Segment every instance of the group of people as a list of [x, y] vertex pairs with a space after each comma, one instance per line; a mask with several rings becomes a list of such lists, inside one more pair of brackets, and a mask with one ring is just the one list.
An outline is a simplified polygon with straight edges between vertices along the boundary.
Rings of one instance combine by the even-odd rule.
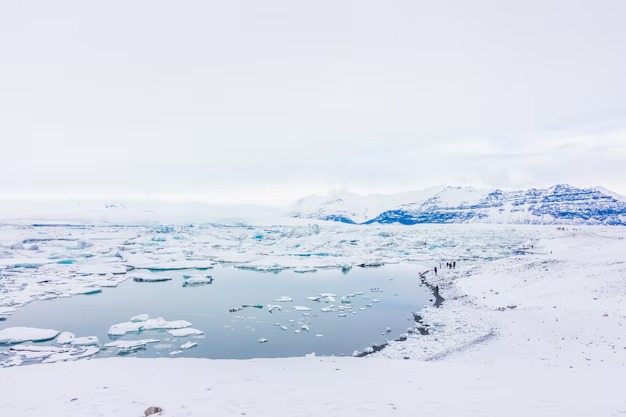
[[[449, 269], [455, 269], [456, 267], [456, 261], [446, 262], [446, 267]], [[435, 275], [437, 275], [438, 269], [435, 265], [434, 270]], [[443, 267], [442, 266], [442, 265], [443, 264], [439, 263], [439, 268]]]

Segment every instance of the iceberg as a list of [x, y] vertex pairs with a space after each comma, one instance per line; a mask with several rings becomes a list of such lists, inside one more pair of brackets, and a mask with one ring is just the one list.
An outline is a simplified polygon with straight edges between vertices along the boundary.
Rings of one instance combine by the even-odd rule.
[[286, 296], [282, 296], [275, 300], [277, 302], [292, 302], [293, 300], [293, 298]]
[[311, 309], [311, 308], [304, 306], [293, 306], [293, 309], [297, 311], [310, 311]]

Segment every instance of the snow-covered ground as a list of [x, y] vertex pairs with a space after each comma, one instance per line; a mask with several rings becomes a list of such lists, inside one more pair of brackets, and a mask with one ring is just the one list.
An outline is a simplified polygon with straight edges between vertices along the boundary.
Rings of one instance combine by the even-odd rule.
[[[146, 359], [118, 358], [58, 363], [0, 369], [0, 411], [7, 416], [55, 416], [110, 415], [141, 416], [149, 406], [163, 407], [163, 416], [212, 415], [340, 416], [388, 415], [489, 416], [617, 416], [626, 414], [623, 379], [626, 369], [626, 227], [584, 227], [560, 231], [554, 226], [519, 228], [528, 239], [527, 254], [485, 263], [461, 266], [455, 270], [441, 269], [436, 277], [432, 271], [423, 275], [428, 284], [437, 287], [445, 300], [440, 308], [426, 308], [404, 342], [392, 342], [386, 349], [364, 358], [315, 357], [234, 361], [199, 359]], [[421, 259], [420, 245], [432, 243], [437, 236], [463, 233], [463, 226], [432, 228], [337, 228], [333, 226], [285, 229], [268, 228], [259, 239], [257, 227], [246, 232], [224, 228], [218, 235], [237, 234], [237, 239], [225, 239], [213, 245], [230, 245], [217, 256], [223, 260], [227, 254], [248, 264], [248, 252], [236, 250], [243, 241], [257, 266], [272, 265], [279, 267], [333, 267], [375, 259], [398, 262]], [[305, 251], [329, 251], [346, 248], [340, 260], [315, 260], [309, 264], [293, 264], [286, 252], [297, 241], [304, 242]], [[489, 236], [511, 232], [504, 226], [481, 226], [475, 247], [498, 252]], [[2, 293], [5, 314], [29, 300], [14, 288]], [[460, 259], [454, 248], [432, 245], [431, 250], [442, 259]], [[90, 249], [103, 259], [118, 258], [124, 266], [136, 261], [106, 250], [98, 251]], [[168, 254], [164, 248], [151, 261], [179, 260], [180, 250]], [[29, 249], [4, 245], [13, 262]], [[138, 233], [133, 239], [145, 242], [157, 233]], [[5, 260], [4, 279], [14, 280], [9, 263]], [[22, 242], [16, 238], [13, 228], [10, 241]], [[26, 279], [20, 283], [24, 289], [30, 285]], [[265, 261], [263, 247], [270, 253]], [[136, 260], [146, 261], [145, 254]]]

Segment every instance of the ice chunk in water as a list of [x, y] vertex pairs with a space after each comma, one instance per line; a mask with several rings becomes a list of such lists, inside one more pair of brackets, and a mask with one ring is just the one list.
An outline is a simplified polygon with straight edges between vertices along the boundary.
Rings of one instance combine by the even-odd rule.
[[118, 354], [123, 356], [138, 350], [144, 349], [148, 343], [157, 343], [160, 341], [157, 339], [141, 339], [143, 340], [125, 341], [116, 341], [110, 342], [104, 345], [104, 347], [109, 348], [113, 347], [119, 349]]
[[210, 284], [214, 281], [212, 276], [194, 275], [184, 275], [183, 277], [184, 279], [183, 286], [190, 286]]
[[304, 306], [293, 306], [294, 310], [299, 311], [310, 311], [311, 309], [311, 308]]
[[268, 304], [267, 307], [268, 310], [271, 314], [274, 310], [278, 311], [281, 311], [282, 309], [283, 308], [279, 305], [274, 305]]
[[75, 336], [73, 333], [69, 332], [61, 332], [63, 333], [59, 334], [56, 340], [56, 343], [61, 344], [67, 344], [71, 343], [72, 340], [74, 340]]
[[147, 314], [141, 314], [131, 317], [130, 321], [133, 322], [143, 322], [149, 319], [149, 315]]
[[93, 346], [89, 346], [87, 347], [72, 347], [69, 351], [65, 352], [61, 352], [55, 353], [51, 355], [47, 358], [42, 361], [42, 363], [53, 363], [61, 361], [74, 360], [78, 359], [83, 358], [97, 354], [101, 350], [97, 347]]
[[292, 302], [293, 300], [293, 298], [286, 296], [282, 296], [277, 299], [274, 301], [281, 302]]
[[75, 337], [74, 333], [67, 332], [63, 332], [56, 338], [55, 343], [60, 344], [70, 344], [76, 346], [81, 346], [98, 345], [99, 341], [98, 337], [94, 336], [82, 337]]
[[181, 329], [177, 329], [169, 330], [168, 333], [173, 336], [178, 337], [183, 337], [195, 335], [200, 335], [204, 334], [204, 332], [200, 330], [193, 328], [183, 328]]
[[28, 341], [39, 342], [51, 340], [55, 338], [59, 333], [59, 331], [51, 329], [44, 329], [29, 327], [13, 327], [0, 330], [0, 344], [15, 344]]
[[172, 278], [170, 277], [155, 275], [143, 275], [141, 276], [132, 276], [132, 277], [135, 282], [162, 282], [172, 280]]
[[99, 341], [98, 337], [94, 336], [88, 336], [86, 337], [81, 337], [75, 338], [71, 341], [71, 345], [76, 346], [81, 346], [98, 345]]
[[170, 329], [182, 329], [191, 326], [191, 323], [184, 320], [167, 321], [161, 317], [155, 319], [151, 319], [141, 322], [126, 322], [113, 325], [108, 332], [109, 335], [120, 336], [130, 332], [137, 332], [147, 330]]
[[105, 344], [104, 347], [114, 347], [122, 349], [129, 349], [146, 346], [149, 343], [157, 343], [160, 341], [157, 339], [140, 339], [142, 340], [124, 341], [120, 340], [111, 342]]
[[186, 350], [194, 347], [198, 345], [197, 343], [193, 342], [187, 342], [183, 344], [179, 347], [183, 350]]

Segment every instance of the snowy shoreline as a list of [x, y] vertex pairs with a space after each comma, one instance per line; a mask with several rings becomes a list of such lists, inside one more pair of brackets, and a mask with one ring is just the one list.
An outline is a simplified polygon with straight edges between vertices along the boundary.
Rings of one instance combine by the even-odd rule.
[[224, 415], [404, 415], [414, 415], [417, 409], [428, 415], [538, 415], [599, 416], [626, 413], [626, 405], [620, 382], [626, 367], [626, 304], [626, 228], [585, 228], [557, 233], [547, 225], [537, 243], [545, 255], [524, 255], [425, 276], [429, 284], [438, 287], [445, 301], [440, 308], [427, 307], [419, 313], [429, 334], [409, 334], [404, 342], [390, 342], [386, 348], [363, 359], [327, 357], [243, 360], [144, 359], [122, 358], [92, 360], [0, 369], [0, 383], [6, 388], [0, 407], [12, 416], [65, 415], [141, 415], [148, 406], [162, 406], [164, 416], [199, 415], [211, 411]]

